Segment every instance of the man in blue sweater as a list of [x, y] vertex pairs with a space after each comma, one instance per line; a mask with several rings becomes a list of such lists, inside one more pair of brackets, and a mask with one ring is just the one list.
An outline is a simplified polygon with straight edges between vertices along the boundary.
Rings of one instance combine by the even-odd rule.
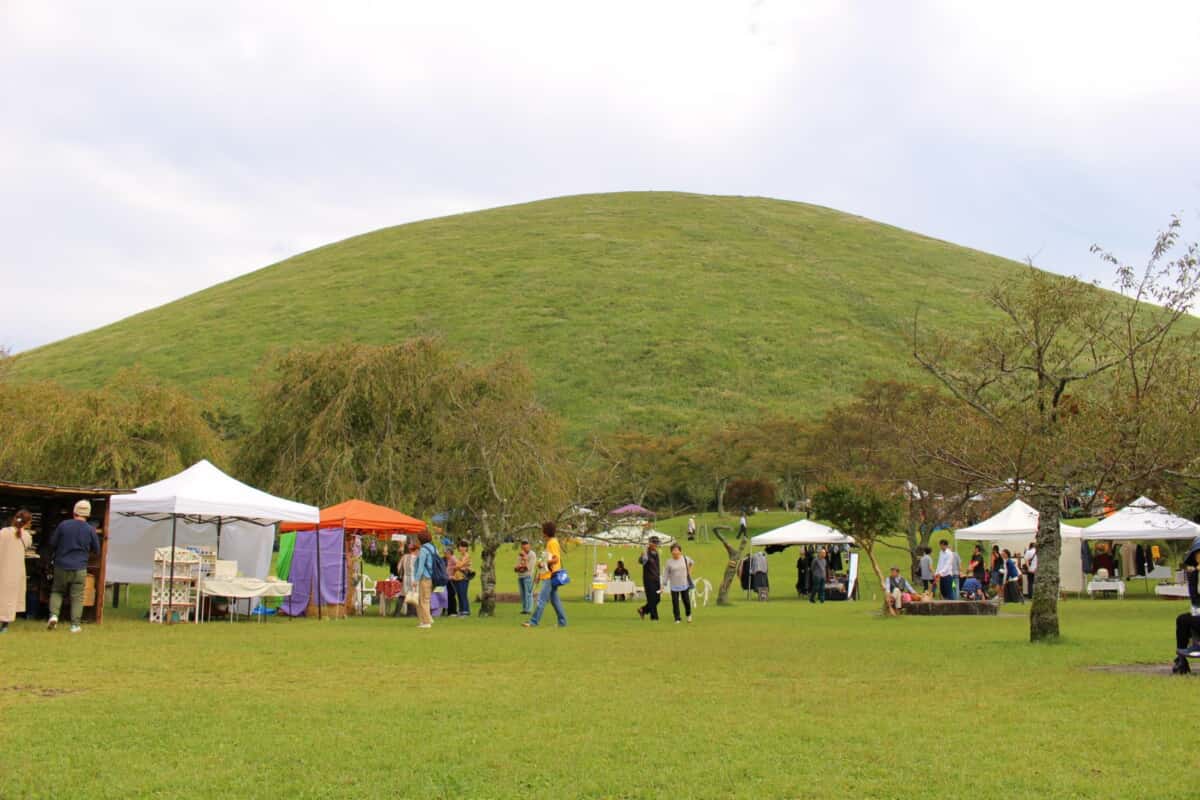
[[52, 589], [50, 600], [50, 617], [46, 628], [53, 631], [57, 626], [64, 593], [69, 591], [71, 603], [71, 633], [79, 633], [87, 573], [86, 569], [90, 553], [100, 553], [100, 544], [96, 531], [87, 521], [92, 509], [88, 500], [80, 500], [74, 506], [72, 519], [61, 522], [51, 534], [50, 546], [54, 553], [54, 565]]

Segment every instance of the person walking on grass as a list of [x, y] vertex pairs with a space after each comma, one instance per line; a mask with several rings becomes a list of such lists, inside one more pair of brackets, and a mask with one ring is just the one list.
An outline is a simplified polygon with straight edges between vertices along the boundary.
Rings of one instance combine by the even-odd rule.
[[536, 607], [529, 620], [521, 624], [529, 629], [539, 625], [547, 603], [551, 604], [556, 612], [558, 628], [565, 627], [568, 623], [558, 592], [559, 587], [554, 580], [554, 574], [563, 569], [561, 546], [556, 535], [556, 526], [554, 522], [545, 522], [542, 526], [542, 531], [545, 542], [545, 568], [538, 576], [541, 586]]
[[10, 623], [14, 621], [17, 613], [25, 612], [26, 607], [26, 580], [25, 553], [33, 546], [28, 528], [32, 518], [29, 510], [21, 509], [12, 518], [10, 526], [0, 530], [0, 633], [6, 632]]
[[687, 622], [692, 623], [692, 612], [690, 596], [691, 580], [691, 560], [683, 556], [681, 546], [677, 543], [672, 545], [670, 550], [671, 556], [666, 562], [664, 569], [666, 583], [671, 593], [673, 616], [676, 624], [681, 623], [680, 604], [682, 602]]
[[452, 586], [457, 602], [457, 617], [470, 617], [469, 584], [472, 573], [471, 568], [472, 564], [468, 541], [461, 538], [457, 544], [457, 552], [455, 556], [454, 568], [451, 577]]
[[821, 547], [810, 568], [810, 588], [809, 599], [810, 603], [815, 603], [818, 599], [822, 605], [826, 599], [826, 585], [828, 574], [828, 563], [825, 549]]
[[90, 553], [100, 553], [100, 544], [96, 530], [86, 521], [91, 512], [90, 501], [80, 500], [74, 506], [72, 519], [60, 522], [50, 537], [50, 546], [54, 554], [53, 584], [50, 599], [50, 616], [46, 629], [54, 630], [58, 624], [64, 593], [68, 593], [70, 598], [71, 633], [81, 632], [80, 624], [82, 615], [84, 590], [87, 574], [86, 569]]
[[695, 541], [697, 530], [697, 523], [694, 515], [688, 517], [689, 518], [687, 526], [687, 537], [689, 541]]
[[518, 584], [521, 601], [521, 615], [528, 615], [532, 612], [533, 604], [533, 586], [536, 569], [536, 555], [531, 548], [530, 541], [522, 538], [514, 571], [518, 577]]
[[643, 587], [645, 595], [645, 604], [637, 610], [639, 617], [644, 620], [648, 616], [653, 622], [658, 620], [658, 607], [661, 589], [660, 574], [660, 563], [658, 549], [659, 539], [655, 536], [650, 536], [646, 549], [638, 558], [643, 567]]
[[933, 584], [933, 567], [931, 555], [932, 549], [926, 546], [921, 549], [922, 554], [919, 561], [918, 570], [918, 576], [921, 583], [923, 592], [930, 592]]
[[432, 627], [431, 599], [433, 587], [434, 560], [440, 558], [437, 552], [436, 546], [432, 544], [430, 533], [426, 530], [418, 533], [417, 537], [420, 544], [414, 569], [414, 576], [418, 589], [417, 616], [419, 629], [428, 629]]

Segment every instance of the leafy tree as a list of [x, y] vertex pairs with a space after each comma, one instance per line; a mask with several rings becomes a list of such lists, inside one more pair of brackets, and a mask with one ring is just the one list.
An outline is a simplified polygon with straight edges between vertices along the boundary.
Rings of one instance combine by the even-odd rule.
[[101, 486], [133, 487], [161, 479], [205, 458], [223, 464], [223, 446], [202, 418], [202, 410], [194, 399], [153, 379], [137, 368], [119, 372], [107, 386], [75, 392], [53, 382], [26, 384], [0, 384], [4, 399], [0, 406], [0, 473], [10, 478], [49, 483]]
[[770, 508], [776, 504], [776, 488], [770, 481], [762, 479], [751, 479], [742, 478], [731, 481], [726, 490], [726, 500], [736, 507], [753, 507]]
[[707, 477], [719, 515], [725, 515], [725, 494], [730, 481], [746, 473], [753, 452], [747, 445], [745, 430], [727, 424], [710, 431], [691, 446], [691, 457], [697, 471]]
[[481, 543], [482, 615], [495, 613], [495, 554], [504, 541], [562, 512], [569, 485], [558, 422], [535, 401], [531, 373], [511, 356], [483, 366], [470, 366], [436, 339], [416, 339], [392, 346], [342, 344], [311, 351], [292, 351], [272, 363], [259, 391], [261, 423], [256, 431], [243, 440], [238, 464], [267, 488], [327, 505], [354, 496], [424, 515], [451, 509]]
[[[1183, 468], [1196, 453], [1197, 341], [1195, 325], [1180, 326], [1200, 288], [1197, 244], [1180, 245], [1180, 222], [1176, 218], [1157, 239], [1145, 267], [1136, 269], [1097, 249], [1103, 259], [1116, 268], [1118, 297], [1081, 281], [1030, 269], [993, 289], [986, 299], [997, 317], [970, 337], [926, 336], [914, 323], [914, 354], [918, 362], [957, 400], [957, 408], [932, 413], [924, 443], [930, 454], [971, 481], [991, 486], [1010, 486], [1030, 496], [1041, 517], [1036, 537], [1040, 566], [1030, 617], [1030, 638], [1034, 641], [1057, 638], [1061, 500], [1070, 487], [1084, 487], [1119, 498], [1131, 496], [1173, 469]], [[958, 431], [957, 438], [941, 435], [946, 428]]]
[[868, 381], [855, 397], [828, 410], [819, 425], [811, 430], [807, 445], [809, 460], [822, 466], [827, 476], [871, 483], [881, 491], [903, 498], [906, 542], [911, 572], [915, 577], [922, 549], [929, 545], [934, 529], [960, 521], [979, 488], [972, 484], [970, 477], [948, 467], [930, 453], [927, 439], [935, 434], [929, 420], [939, 417], [945, 423], [936, 431], [939, 438], [954, 442], [962, 437], [962, 415], [954, 400], [929, 387], [917, 387], [893, 381]]
[[817, 481], [821, 468], [819, 462], [812, 457], [808, 444], [812, 431], [812, 425], [792, 418], [782, 417], [766, 417], [748, 426], [744, 433], [744, 443], [750, 452], [748, 468], [752, 475], [767, 479], [778, 485], [783, 500], [797, 503], [798, 507], [808, 498], [809, 487]]
[[866, 555], [883, 593], [885, 615], [895, 615], [896, 611], [887, 604], [886, 581], [874, 551], [884, 537], [892, 534], [899, 522], [899, 500], [868, 485], [856, 485], [849, 483], [833, 483], [819, 490], [813, 497], [813, 514], [854, 538], [859, 547]]

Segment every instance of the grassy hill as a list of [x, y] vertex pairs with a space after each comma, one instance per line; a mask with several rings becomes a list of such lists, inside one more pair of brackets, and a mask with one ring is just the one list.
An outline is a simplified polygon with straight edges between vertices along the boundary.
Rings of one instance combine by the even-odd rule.
[[271, 349], [344, 340], [383, 342], [424, 334], [438, 334], [471, 357], [484, 358], [510, 349], [522, 352], [536, 372], [544, 400], [567, 418], [573, 433], [622, 425], [669, 426], [769, 409], [807, 415], [854, 390], [868, 377], [914, 377], [906, 331], [919, 304], [929, 322], [950, 328], [970, 326], [981, 311], [976, 293], [1021, 266], [1013, 262], [825, 208], [770, 199], [661, 193], [623, 193], [560, 198], [402, 225], [330, 244], [111, 325], [19, 355], [13, 366], [19, 378], [53, 377], [78, 385], [137, 363], [170, 380], [196, 388], [221, 375], [245, 382]]

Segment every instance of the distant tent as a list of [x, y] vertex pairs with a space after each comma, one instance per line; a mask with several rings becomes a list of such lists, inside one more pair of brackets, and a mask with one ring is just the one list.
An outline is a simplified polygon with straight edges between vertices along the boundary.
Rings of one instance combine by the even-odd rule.
[[655, 517], [655, 513], [637, 504], [628, 504], [609, 511], [609, 516], [620, 516]]
[[[1014, 556], [1019, 557], [1036, 537], [1039, 518], [1039, 514], [1036, 509], [1019, 499], [1015, 499], [1012, 503], [993, 516], [975, 525], [960, 529], [955, 532], [955, 539], [992, 543], [1009, 550]], [[1060, 553], [1059, 568], [1061, 590], [1080, 594], [1084, 590], [1083, 567], [1080, 540], [1085, 529], [1060, 522], [1060, 532], [1063, 542]]]
[[1172, 514], [1149, 498], [1143, 496], [1124, 508], [1084, 529], [1083, 538], [1089, 540], [1114, 540], [1127, 541], [1142, 540], [1191, 539], [1200, 535], [1200, 525]]

